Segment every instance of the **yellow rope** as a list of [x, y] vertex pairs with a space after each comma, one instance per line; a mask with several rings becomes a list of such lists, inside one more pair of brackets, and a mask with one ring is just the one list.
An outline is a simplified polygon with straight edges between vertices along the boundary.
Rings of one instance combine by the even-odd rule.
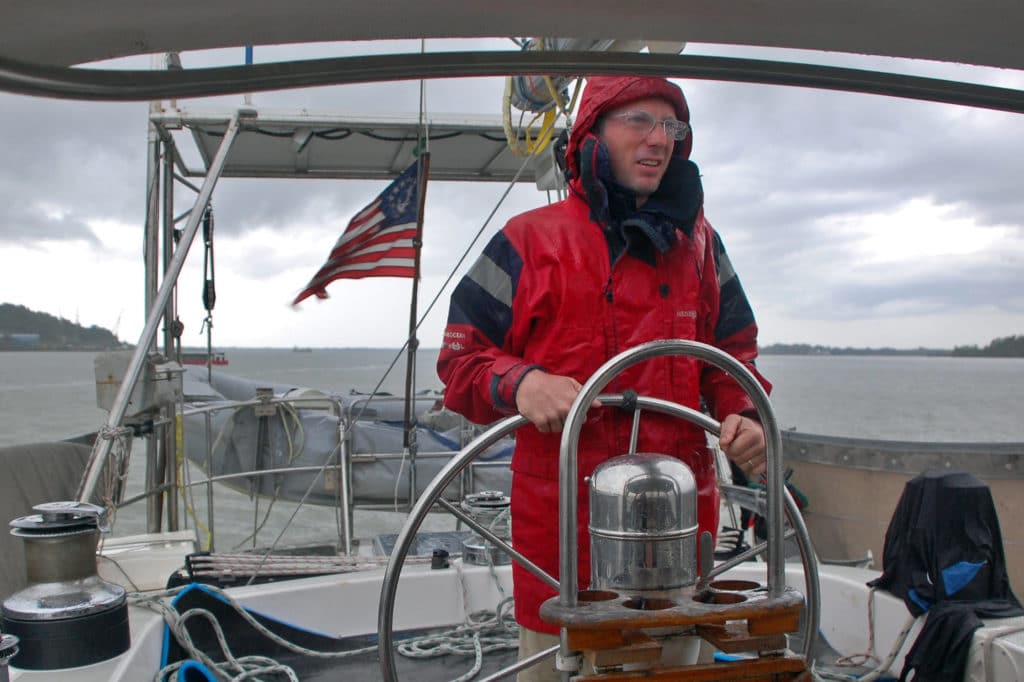
[[[569, 118], [571, 112], [574, 108], [581, 88], [582, 79], [577, 79], [572, 97], [567, 102], [558, 91], [550, 75], [542, 77], [554, 104], [553, 108], [542, 114], [535, 115], [521, 130], [516, 130], [511, 121], [511, 104], [513, 77], [506, 78], [503, 100], [503, 126], [508, 146], [514, 155], [537, 155], [544, 151], [551, 142], [555, 125], [560, 114]], [[543, 40], [535, 44], [537, 49], [545, 49]], [[540, 130], [534, 136], [533, 129], [540, 120]], [[519, 140], [520, 132], [526, 137], [524, 143]]]
[[193, 519], [197, 529], [201, 531], [205, 538], [202, 546], [205, 551], [209, 551], [212, 545], [212, 535], [208, 527], [201, 521], [192, 504], [183, 482], [184, 466], [183, 441], [183, 419], [181, 413], [176, 413], [175, 418], [176, 450], [176, 463], [178, 470], [177, 482], [178, 486], [178, 492], [183, 502], [187, 515]]
[[[576, 97], [575, 92], [569, 106], [559, 96], [555, 101], [555, 107], [542, 114], [536, 114], [519, 132], [514, 128], [511, 121], [511, 100], [512, 78], [508, 76], [506, 83], [503, 112], [503, 126], [509, 148], [516, 155], [536, 155], [544, 151], [553, 138], [553, 133], [559, 114], [567, 115], [575, 103]], [[554, 87], [549, 77], [544, 77], [550, 88]], [[533, 129], [540, 120], [540, 128], [535, 135]], [[525, 136], [525, 140], [521, 143], [518, 136], [521, 131]], [[579, 83], [577, 82], [576, 93], [579, 93]]]

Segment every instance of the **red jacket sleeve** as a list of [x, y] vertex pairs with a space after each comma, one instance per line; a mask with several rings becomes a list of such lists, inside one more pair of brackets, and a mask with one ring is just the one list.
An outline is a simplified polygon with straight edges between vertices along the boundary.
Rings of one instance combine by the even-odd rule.
[[[712, 291], [704, 299], [717, 302], [717, 308], [709, 311], [707, 327], [704, 341], [728, 353], [743, 364], [767, 392], [771, 392], [771, 384], [757, 369], [755, 364], [758, 353], [756, 324], [751, 307], [718, 234], [705, 222], [711, 236], [706, 245], [705, 274], [702, 285]], [[753, 403], [737, 382], [721, 370], [708, 366], [701, 376], [701, 391], [712, 415], [720, 421], [731, 413], [757, 418]]]
[[480, 257], [453, 292], [445, 331], [437, 367], [438, 374], [445, 385], [444, 405], [476, 423], [485, 424], [516, 412], [515, 392], [526, 373], [540, 366], [526, 363], [511, 346], [512, 306], [522, 270], [522, 258], [504, 232], [499, 232], [485, 248]]

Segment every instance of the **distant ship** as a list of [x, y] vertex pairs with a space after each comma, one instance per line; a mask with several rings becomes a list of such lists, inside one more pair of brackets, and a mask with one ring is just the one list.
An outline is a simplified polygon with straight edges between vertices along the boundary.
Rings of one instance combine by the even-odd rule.
[[[188, 365], [200, 365], [204, 366], [208, 364], [208, 354], [201, 351], [185, 352], [184, 350], [181, 354], [181, 363]], [[225, 366], [229, 364], [224, 352], [220, 351], [214, 351], [209, 356], [209, 364], [216, 366]]]
[[292, 348], [293, 352], [311, 353], [313, 348], [309, 347], [300, 347], [296, 346]]

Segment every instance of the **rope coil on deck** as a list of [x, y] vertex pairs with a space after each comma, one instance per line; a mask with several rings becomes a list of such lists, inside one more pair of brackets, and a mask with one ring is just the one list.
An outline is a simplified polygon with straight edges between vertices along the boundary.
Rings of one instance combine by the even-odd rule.
[[[292, 668], [267, 657], [257, 656], [234, 657], [220, 623], [210, 611], [197, 607], [179, 613], [169, 601], [189, 588], [192, 584], [154, 593], [132, 593], [128, 595], [131, 604], [160, 613], [173, 636], [188, 656], [231, 682], [254, 679], [262, 675], [282, 675], [295, 682], [299, 679]], [[409, 658], [428, 659], [447, 655], [474, 656], [474, 663], [471, 670], [452, 681], [465, 682], [475, 677], [482, 667], [484, 655], [492, 652], [516, 649], [518, 645], [518, 627], [512, 614], [512, 597], [504, 597], [494, 610], [480, 610], [467, 615], [465, 623], [445, 631], [408, 639], [396, 645], [397, 652]], [[322, 573], [364, 570], [386, 562], [387, 558], [333, 557], [270, 557], [235, 555], [203, 555], [194, 557], [208, 567], [202, 570], [223, 577], [226, 572], [244, 574], [253, 567], [265, 571], [268, 562], [285, 575], [309, 574], [310, 570]], [[225, 590], [205, 584], [204, 588], [214, 593], [251, 626], [270, 641], [294, 653], [315, 658], [340, 660], [378, 651], [377, 645], [339, 652], [316, 651], [293, 643], [270, 630], [256, 619]], [[205, 620], [214, 633], [223, 661], [217, 662], [193, 642], [186, 623], [196, 617]], [[177, 681], [179, 669], [189, 661], [184, 660], [165, 666], [152, 679]], [[430, 557], [417, 557], [410, 560], [420, 563], [429, 562]], [[459, 578], [464, 587], [463, 574], [459, 569]], [[336, 567], [334, 571], [323, 570], [328, 566]]]

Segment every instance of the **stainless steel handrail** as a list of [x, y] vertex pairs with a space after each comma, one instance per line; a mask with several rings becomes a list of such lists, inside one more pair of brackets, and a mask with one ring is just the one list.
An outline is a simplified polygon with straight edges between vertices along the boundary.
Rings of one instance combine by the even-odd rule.
[[[351, 426], [344, 416], [352, 412], [352, 405], [346, 406], [337, 395], [318, 396], [274, 396], [267, 399], [225, 400], [196, 403], [180, 411], [180, 417], [202, 417], [206, 451], [205, 456], [207, 472], [211, 471], [216, 437], [211, 417], [219, 412], [234, 411], [264, 405], [285, 405], [305, 410], [316, 410], [338, 416], [339, 424], [338, 456], [331, 456], [334, 461], [317, 464], [256, 469], [198, 477], [175, 484], [168, 482], [153, 486], [142, 492], [120, 502], [118, 509], [179, 489], [190, 489], [207, 486], [206, 531], [215, 539], [214, 484], [291, 474], [312, 474], [324, 472], [337, 472], [339, 481], [339, 503], [342, 511], [339, 543], [347, 554], [351, 553], [354, 528], [353, 510], [358, 509], [372, 510], [395, 509], [393, 504], [358, 502], [352, 494], [351, 485], [353, 463], [400, 461], [406, 457], [402, 452], [388, 452], [351, 454], [347, 434], [351, 432]], [[504, 461], [480, 461], [471, 463], [459, 485], [457, 497], [461, 498], [471, 486], [475, 470], [506, 468], [509, 464]], [[419, 452], [417, 459], [424, 462], [433, 462], [451, 459], [456, 454], [448, 450]], [[398, 403], [397, 398], [379, 396], [375, 399], [385, 401], [390, 398]], [[398, 508], [407, 511], [411, 506], [407, 501]], [[172, 422], [157, 426], [157, 430], [171, 427]]]
[[[732, 377], [749, 396], [757, 412], [765, 433], [767, 466], [766, 476], [767, 566], [767, 593], [770, 598], [779, 598], [785, 590], [783, 539], [783, 508], [789, 498], [784, 492], [781, 433], [766, 391], [748, 369], [732, 356], [712, 346], [691, 340], [669, 339], [649, 342], [624, 351], [604, 363], [584, 384], [569, 411], [563, 428], [560, 450], [559, 540], [561, 549], [559, 560], [560, 577], [559, 602], [564, 607], [576, 607], [578, 599], [578, 537], [577, 514], [578, 482], [578, 443], [588, 408], [608, 384], [626, 369], [645, 360], [668, 356], [684, 356], [708, 362]], [[802, 536], [809, 551], [802, 551], [809, 594], [807, 633], [805, 649], [813, 644], [820, 616], [817, 567], [805, 527]], [[717, 435], [721, 428], [717, 422], [692, 409], [666, 402], [666, 407]], [[564, 647], [564, 636], [561, 655], [568, 657], [573, 653]], [[799, 512], [790, 515], [799, 518]]]

